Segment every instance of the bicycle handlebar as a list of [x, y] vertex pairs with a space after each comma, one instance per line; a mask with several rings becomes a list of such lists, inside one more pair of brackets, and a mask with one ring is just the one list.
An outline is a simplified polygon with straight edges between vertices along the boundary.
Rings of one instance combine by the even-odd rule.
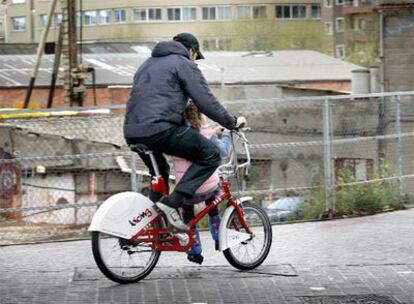
[[[249, 148], [248, 141], [243, 131], [247, 131], [251, 129], [249, 128], [239, 128], [239, 129], [231, 131], [231, 135], [235, 134], [238, 138], [235, 140], [233, 136], [232, 137], [233, 150], [231, 154], [229, 162], [220, 166], [219, 165], [219, 170], [223, 173], [234, 173], [233, 171], [237, 170], [241, 168], [247, 168], [250, 166], [251, 162], [251, 158]], [[245, 151], [246, 157], [246, 162], [239, 164], [238, 165], [237, 158], [237, 152], [235, 146], [235, 142], [239, 138], [242, 142], [243, 147]]]

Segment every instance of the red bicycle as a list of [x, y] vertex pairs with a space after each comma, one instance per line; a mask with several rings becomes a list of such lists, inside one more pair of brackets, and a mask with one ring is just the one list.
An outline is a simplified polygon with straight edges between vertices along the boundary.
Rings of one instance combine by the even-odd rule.
[[[89, 229], [92, 233], [92, 245], [93, 255], [97, 265], [105, 276], [118, 283], [129, 283], [136, 282], [146, 277], [155, 267], [162, 251], [168, 251], [185, 252], [191, 248], [193, 239], [191, 231], [184, 233], [175, 233], [168, 225], [163, 215], [149, 199], [139, 193], [131, 192], [122, 192], [111, 197], [101, 205], [95, 214]], [[247, 170], [250, 165], [250, 156], [248, 142], [243, 132], [232, 132], [232, 139], [234, 148], [240, 142], [244, 148], [247, 161], [239, 165], [237, 158], [237, 149], [233, 149], [230, 161], [219, 168], [222, 180], [219, 185], [223, 193], [213, 203], [207, 206], [189, 222], [188, 226], [192, 228], [215, 206], [222, 203], [227, 203], [219, 229], [219, 249], [231, 265], [240, 270], [251, 270], [262, 264], [266, 258], [270, 250], [272, 242], [272, 229], [270, 221], [267, 215], [261, 207], [253, 202], [251, 197], [236, 198], [232, 195], [228, 178], [232, 176], [238, 176], [237, 172], [241, 169]], [[153, 189], [165, 192], [166, 187], [159, 173], [157, 165], [151, 151], [144, 150], [150, 157], [156, 173], [153, 183]]]

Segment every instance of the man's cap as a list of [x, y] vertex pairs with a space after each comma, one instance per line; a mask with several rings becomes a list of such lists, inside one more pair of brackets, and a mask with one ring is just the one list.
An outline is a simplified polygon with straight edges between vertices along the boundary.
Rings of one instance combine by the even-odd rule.
[[179, 42], [185, 46], [187, 48], [193, 48], [197, 53], [197, 55], [196, 60], [203, 59], [205, 58], [200, 51], [199, 47], [199, 43], [196, 37], [193, 35], [189, 33], [181, 33], [172, 38], [174, 39], [172, 40]]

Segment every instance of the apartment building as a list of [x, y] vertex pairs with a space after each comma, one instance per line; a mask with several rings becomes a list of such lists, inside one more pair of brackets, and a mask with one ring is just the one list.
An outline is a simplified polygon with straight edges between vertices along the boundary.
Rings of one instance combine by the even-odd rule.
[[0, 42], [4, 42], [5, 34], [4, 23], [6, 7], [7, 6], [2, 3], [0, 3]]
[[321, 17], [325, 30], [325, 34], [332, 37], [332, 54], [336, 57], [346, 59], [358, 64], [367, 66], [379, 64], [378, 57], [379, 27], [379, 19], [375, 7], [379, 1], [377, 0], [323, 0], [321, 11]]
[[[321, 20], [320, 0], [269, 0], [265, 1], [249, 0], [205, 0], [201, 1], [187, 0], [168, 1], [164, 0], [88, 0], [77, 0], [77, 20], [79, 28], [82, 27], [82, 39], [88, 41], [123, 41], [152, 42], [169, 39], [175, 34], [181, 32], [191, 32], [202, 40], [202, 47], [206, 50], [312, 49], [320, 51], [328, 51], [332, 48], [331, 43], [332, 37], [324, 34], [324, 26]], [[6, 43], [34, 43], [38, 41], [46, 21], [50, 0], [9, 0], [7, 7], [6, 21], [7, 25], [6, 36]], [[54, 27], [47, 38], [51, 41], [57, 37], [56, 25], [62, 20], [59, 3], [53, 23]]]

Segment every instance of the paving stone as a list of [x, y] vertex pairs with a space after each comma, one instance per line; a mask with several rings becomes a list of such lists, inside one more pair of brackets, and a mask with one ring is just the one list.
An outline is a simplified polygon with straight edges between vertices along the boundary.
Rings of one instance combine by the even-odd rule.
[[[209, 232], [201, 232], [205, 262], [202, 266], [194, 266], [187, 261], [184, 253], [163, 253], [157, 266], [147, 279], [135, 284], [121, 285], [111, 282], [100, 273], [95, 264], [91, 252], [90, 241], [80, 241], [0, 247], [0, 304], [29, 303], [75, 303], [79, 304], [102, 303], [286, 303], [333, 303], [340, 298], [348, 303], [362, 303], [357, 296], [375, 295], [384, 297], [393, 303], [414, 303], [414, 209], [363, 218], [327, 222], [305, 223], [291, 225], [273, 226], [274, 240], [269, 256], [263, 265], [253, 271], [243, 272], [229, 266], [222, 254], [214, 250]], [[382, 303], [376, 297], [370, 304]]]

